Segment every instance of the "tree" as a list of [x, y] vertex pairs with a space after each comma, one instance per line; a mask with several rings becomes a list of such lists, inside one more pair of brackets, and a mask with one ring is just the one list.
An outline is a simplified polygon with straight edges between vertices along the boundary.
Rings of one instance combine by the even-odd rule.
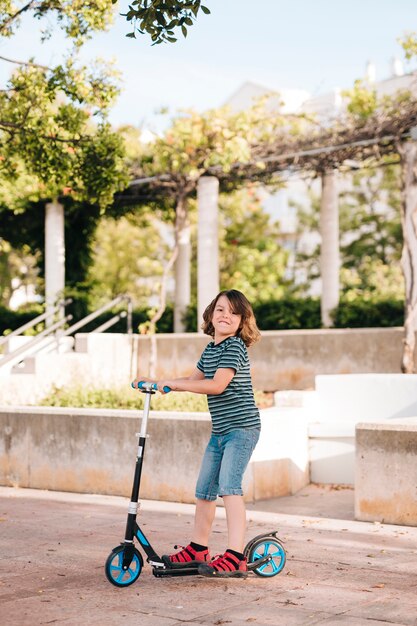
[[38, 257], [31, 253], [29, 246], [25, 245], [21, 248], [17, 250], [12, 247], [10, 243], [0, 238], [0, 306], [9, 307], [14, 293], [19, 289], [23, 289], [26, 293], [27, 300], [38, 281], [38, 274], [39, 270], [37, 266]]
[[[210, 110], [203, 114], [188, 110], [175, 118], [163, 137], [159, 137], [149, 147], [149, 156], [143, 160], [141, 172], [137, 172], [138, 177], [156, 180], [159, 187], [163, 186], [166, 178], [166, 196], [171, 199], [175, 207], [175, 243], [172, 255], [186, 253], [190, 239], [188, 202], [195, 194], [199, 178], [209, 172], [218, 176], [227, 175], [227, 189], [232, 190], [243, 185], [239, 170], [234, 172], [233, 167], [236, 163], [244, 164], [255, 161], [252, 148], [259, 141], [267, 142], [273, 138], [275, 129], [286, 123], [290, 129], [292, 122], [278, 114], [274, 115], [266, 112], [265, 102], [261, 101], [249, 110], [234, 114], [225, 108]], [[186, 301], [180, 294], [179, 289], [189, 290], [190, 274], [179, 255], [176, 266], [184, 268], [184, 275], [176, 274], [176, 291], [179, 301]], [[177, 305], [175, 317], [177, 321], [175, 331], [181, 330], [177, 322], [183, 317], [186, 307], [180, 309]], [[275, 181], [277, 177], [272, 173], [268, 179]], [[263, 163], [259, 160], [257, 166], [262, 171]]]
[[[111, 0], [101, 0], [93, 6], [79, 1], [13, 3], [3, 0], [0, 4], [0, 37], [10, 37], [15, 33], [22, 15], [29, 14], [39, 19], [55, 16], [58, 25], [62, 27], [73, 47], [62, 63], [52, 68], [41, 66], [32, 60], [18, 61], [1, 58], [17, 66], [0, 93], [0, 210], [19, 212], [39, 203], [54, 210], [56, 214], [63, 212], [62, 201], [67, 198], [82, 210], [90, 208], [97, 218], [112, 202], [114, 192], [128, 184], [123, 165], [123, 144], [121, 138], [114, 133], [106, 120], [107, 112], [117, 94], [116, 73], [107, 65], [92, 62], [88, 68], [78, 63], [76, 51], [95, 29], [104, 28], [112, 13]], [[48, 37], [52, 32], [48, 21], [43, 37]]]
[[[180, 29], [183, 36], [186, 37], [188, 32], [187, 28], [192, 26], [200, 10], [206, 14], [210, 14], [210, 10], [205, 6], [201, 4], [201, 0], [135, 0], [129, 4], [128, 12], [124, 14], [128, 22], [132, 22], [132, 31], [126, 35], [135, 39], [137, 33], [150, 35], [152, 41], [152, 45], [163, 43], [172, 43], [178, 40], [175, 35], [175, 29]], [[115, 5], [119, 0], [112, 0]]]
[[29, 15], [38, 20], [42, 20], [43, 30], [43, 39], [51, 37], [55, 23], [62, 28], [67, 37], [71, 39], [78, 47], [89, 37], [93, 31], [102, 30], [109, 26], [113, 16], [112, 0], [97, 0], [93, 3], [80, 0], [0, 0], [0, 37], [11, 37], [18, 28], [24, 16]]
[[260, 302], [279, 298], [283, 296], [288, 286], [285, 276], [288, 254], [280, 244], [281, 234], [279, 223], [272, 221], [271, 216], [262, 208], [261, 191], [254, 188], [240, 190], [229, 195], [222, 194], [219, 201], [221, 226], [219, 235], [220, 245], [220, 282], [222, 290], [235, 288], [244, 292], [251, 301]]
[[[384, 167], [373, 167], [344, 174], [341, 181], [341, 190], [339, 198], [339, 212], [341, 267], [341, 290], [345, 298], [381, 299], [391, 297], [402, 298], [404, 285], [399, 268], [402, 241], [400, 211], [401, 206], [400, 173], [398, 165], [388, 164]], [[320, 253], [319, 230], [319, 213], [320, 209], [318, 197], [311, 188], [308, 194], [309, 202], [307, 206], [297, 205], [298, 213], [298, 226], [297, 239], [299, 243], [294, 262], [293, 275], [304, 276], [306, 280], [298, 287], [304, 292], [310, 290], [313, 282], [320, 277], [319, 260]], [[303, 242], [307, 233], [315, 242], [313, 249], [303, 249]]]
[[134, 306], [145, 306], [159, 294], [160, 282], [163, 271], [164, 260], [168, 258], [168, 246], [161, 234], [164, 225], [157, 221], [152, 214], [146, 215], [142, 214], [136, 214], [128, 215], [117, 220], [113, 218], [105, 218], [100, 221], [95, 236], [93, 244], [93, 260], [89, 274], [92, 287], [90, 298], [94, 305], [98, 306], [122, 293], [128, 294], [132, 299]]

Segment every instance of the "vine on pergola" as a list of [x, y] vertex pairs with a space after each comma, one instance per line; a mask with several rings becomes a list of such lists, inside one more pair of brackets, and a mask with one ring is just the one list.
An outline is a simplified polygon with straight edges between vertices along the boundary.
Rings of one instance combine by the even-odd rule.
[[[417, 165], [415, 153], [410, 148], [417, 137], [417, 100], [408, 93], [404, 93], [393, 99], [385, 99], [375, 108], [364, 114], [348, 112], [329, 126], [323, 126], [305, 116], [287, 118], [287, 124], [276, 124], [269, 140], [254, 134], [248, 139], [247, 153], [251, 158], [233, 163], [226, 167], [208, 162], [206, 167], [200, 167], [199, 176], [210, 175], [218, 177], [222, 191], [229, 191], [250, 182], [268, 184], [273, 180], [278, 183], [283, 174], [304, 171], [313, 176], [338, 169], [367, 166], [378, 166], [388, 156], [403, 165], [403, 202], [402, 207], [403, 239], [402, 266], [406, 283], [405, 306], [405, 332], [403, 356], [401, 366], [403, 371], [409, 373], [414, 371], [415, 330], [417, 322], [417, 196]], [[169, 171], [165, 168], [149, 177], [149, 170], [137, 171], [137, 178], [128, 190], [117, 198], [116, 203], [139, 203], [154, 198], [175, 198], [180, 188], [186, 194], [194, 193], [196, 177]]]

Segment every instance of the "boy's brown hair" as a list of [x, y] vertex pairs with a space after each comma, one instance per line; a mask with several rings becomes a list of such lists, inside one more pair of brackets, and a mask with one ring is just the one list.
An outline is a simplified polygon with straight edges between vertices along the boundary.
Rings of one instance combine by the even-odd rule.
[[229, 301], [233, 312], [240, 315], [242, 319], [237, 332], [236, 336], [240, 337], [247, 347], [251, 346], [259, 340], [261, 335], [256, 323], [256, 321], [251, 304], [244, 295], [244, 294], [237, 290], [232, 289], [221, 291], [207, 307], [204, 312], [202, 330], [208, 335], [214, 337], [215, 331], [212, 321], [213, 313], [219, 298], [224, 295]]

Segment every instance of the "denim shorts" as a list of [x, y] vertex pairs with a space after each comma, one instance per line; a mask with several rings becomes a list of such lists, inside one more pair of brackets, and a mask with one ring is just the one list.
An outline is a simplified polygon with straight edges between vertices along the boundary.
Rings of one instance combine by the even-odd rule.
[[204, 454], [196, 487], [196, 498], [211, 501], [216, 500], [217, 496], [234, 495], [243, 495], [242, 486], [242, 478], [260, 435], [260, 428], [252, 428], [250, 429], [236, 429], [224, 435], [218, 435], [212, 434]]

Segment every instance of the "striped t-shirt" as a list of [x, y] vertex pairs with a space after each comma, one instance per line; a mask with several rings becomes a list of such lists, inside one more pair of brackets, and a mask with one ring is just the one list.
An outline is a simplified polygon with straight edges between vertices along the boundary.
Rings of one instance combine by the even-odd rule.
[[207, 345], [198, 362], [197, 367], [207, 379], [213, 379], [218, 368], [232, 368], [236, 373], [224, 391], [218, 395], [207, 395], [212, 422], [212, 434], [226, 434], [231, 431], [240, 428], [256, 428], [261, 426], [259, 411], [255, 403], [251, 379], [249, 359], [246, 346], [241, 338], [233, 336], [226, 339], [216, 345], [213, 341]]

